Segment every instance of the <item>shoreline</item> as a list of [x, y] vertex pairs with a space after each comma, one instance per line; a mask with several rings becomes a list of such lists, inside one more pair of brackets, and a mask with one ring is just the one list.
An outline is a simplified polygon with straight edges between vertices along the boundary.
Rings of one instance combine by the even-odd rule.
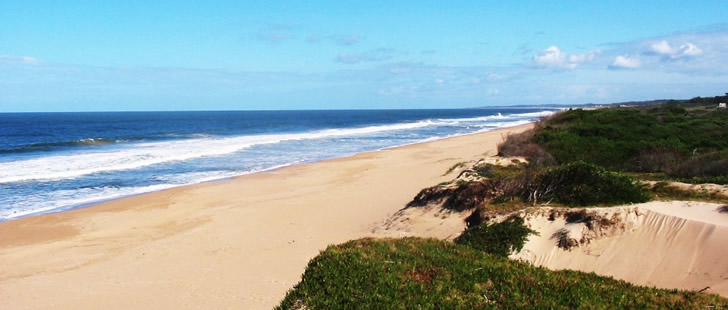
[[186, 184], [174, 185], [161, 189], [127, 195], [122, 195], [79, 204], [53, 208], [48, 210], [30, 211], [23, 212], [19, 215], [0, 219], [0, 223], [12, 221], [25, 218], [72, 211], [74, 210], [88, 208], [114, 201], [147, 194], [161, 192], [177, 188], [212, 183], [228, 181], [254, 174], [269, 172], [293, 166], [311, 164], [331, 160], [350, 157], [371, 152], [377, 152], [415, 145], [445, 140], [448, 139], [502, 130], [506, 130], [535, 123], [532, 121], [528, 121], [522, 124], [492, 129], [484, 129], [464, 134], [459, 134], [441, 137], [434, 137], [426, 139], [422, 141], [393, 146], [363, 152], [348, 154], [344, 154], [340, 156], [330, 158], [326, 158], [309, 162], [292, 163], [275, 166], [257, 171], [236, 175]]
[[84, 208], [20, 218], [0, 223], [0, 263], [14, 268], [0, 271], [3, 288], [0, 293], [9, 309], [22, 308], [92, 309], [102, 305], [106, 308], [272, 308], [299, 279], [308, 261], [328, 245], [374, 234], [372, 228], [399, 210], [420, 190], [452, 177], [443, 173], [455, 163], [480, 158], [485, 152], [493, 155], [504, 134], [529, 129], [529, 124], [341, 157], [240, 176], [228, 180], [189, 185], [114, 200]]

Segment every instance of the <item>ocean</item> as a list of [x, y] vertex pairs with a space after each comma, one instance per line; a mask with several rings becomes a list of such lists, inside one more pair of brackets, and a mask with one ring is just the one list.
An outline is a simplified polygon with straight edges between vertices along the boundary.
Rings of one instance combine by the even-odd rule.
[[0, 222], [30, 215], [67, 210], [121, 197], [274, 169], [295, 164], [306, 163], [410, 144], [523, 124], [553, 112], [542, 109], [450, 109], [446, 110], [348, 110], [326, 111], [223, 111], [195, 112], [98, 112], [76, 113], [0, 113]]

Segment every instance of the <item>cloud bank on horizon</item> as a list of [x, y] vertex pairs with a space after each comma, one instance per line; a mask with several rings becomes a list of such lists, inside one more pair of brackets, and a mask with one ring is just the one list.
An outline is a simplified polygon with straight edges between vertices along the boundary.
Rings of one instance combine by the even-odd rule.
[[403, 108], [449, 108], [497, 105], [606, 103], [624, 101], [718, 95], [728, 91], [728, 24], [721, 23], [728, 10], [718, 2], [696, 8], [687, 4], [659, 2], [598, 7], [594, 4], [556, 8], [537, 3], [525, 6], [475, 2], [455, 8], [424, 2], [417, 6], [371, 2], [345, 5], [337, 2], [309, 5], [271, 4], [260, 9], [232, 3], [215, 8], [189, 5], [171, 8], [163, 5], [116, 7], [101, 7], [93, 3], [76, 3], [58, 15], [52, 2], [30, 8], [19, 3], [0, 3], [0, 61], [0, 112], [28, 111], [193, 110]]

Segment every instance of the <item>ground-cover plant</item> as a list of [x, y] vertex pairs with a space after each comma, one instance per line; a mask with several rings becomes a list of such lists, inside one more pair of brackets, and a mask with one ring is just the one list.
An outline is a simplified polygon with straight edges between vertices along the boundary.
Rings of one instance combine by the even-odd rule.
[[658, 182], [649, 187], [648, 191], [652, 195], [654, 199], [661, 200], [694, 200], [710, 202], [728, 203], [728, 197], [717, 192], [706, 190], [708, 189], [691, 189], [685, 188], [665, 182]]
[[544, 201], [551, 201], [570, 206], [615, 205], [613, 204], [639, 203], [649, 201], [649, 196], [643, 191], [642, 187], [629, 176], [611, 172], [599, 166], [581, 161], [577, 161], [553, 168], [535, 178], [535, 182], [530, 186], [528, 195], [531, 200]]
[[693, 309], [725, 306], [728, 300], [715, 295], [693, 292], [642, 287], [592, 273], [563, 270], [553, 271], [506, 259], [469, 247], [433, 239], [406, 238], [402, 239], [361, 239], [330, 247], [310, 261], [301, 280], [285, 297], [277, 309], [515, 309], [532, 308], [555, 309]]
[[455, 243], [468, 246], [485, 251], [487, 253], [503, 257], [507, 256], [522, 249], [530, 234], [539, 234], [526, 226], [525, 227], [523, 218], [517, 216], [513, 216], [500, 223], [483, 223], [476, 226], [470, 227], [454, 240]]

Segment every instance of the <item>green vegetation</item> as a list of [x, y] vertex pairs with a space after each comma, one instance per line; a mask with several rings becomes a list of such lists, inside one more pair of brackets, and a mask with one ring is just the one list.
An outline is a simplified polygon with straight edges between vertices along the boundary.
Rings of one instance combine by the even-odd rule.
[[702, 183], [728, 184], [728, 110], [716, 108], [718, 102], [728, 102], [728, 96], [705, 98], [697, 97], [687, 101], [666, 101], [660, 105], [650, 105], [628, 108], [612, 108], [593, 110], [569, 110], [540, 121], [533, 130], [509, 136], [499, 147], [499, 156], [526, 156], [534, 166], [547, 166], [582, 161], [599, 165], [611, 170], [660, 176], [658, 180], [667, 179], [695, 184]]
[[[440, 185], [424, 189], [418, 194], [408, 206], [411, 207], [443, 202], [444, 208], [459, 212], [475, 209], [485, 219], [504, 214], [543, 202], [549, 202], [571, 207], [578, 206], [613, 205], [644, 202], [649, 201], [650, 196], [646, 194], [642, 186], [629, 176], [608, 171], [594, 164], [579, 161], [573, 163], [552, 167], [540, 167], [525, 165], [498, 166], [486, 165], [473, 168], [477, 173], [487, 179], [470, 182], [458, 182], [453, 186], [444, 187]], [[476, 224], [482, 222], [474, 217], [467, 222]]]
[[524, 163], [520, 163], [507, 166], [495, 165], [491, 164], [487, 164], [474, 167], [474, 169], [479, 176], [492, 179], [512, 179], [522, 174], [524, 170], [528, 165]]
[[631, 177], [608, 171], [599, 166], [581, 161], [577, 161], [565, 165], [559, 166], [549, 170], [536, 178], [537, 182], [532, 185], [528, 193], [534, 199], [552, 201], [570, 206], [612, 205], [630, 203], [639, 203], [649, 201], [649, 197], [643, 190]]
[[594, 110], [570, 110], [543, 121], [533, 131], [511, 136], [499, 148], [499, 154], [511, 156], [527, 156], [538, 162], [548, 162], [551, 157], [560, 164], [578, 161], [584, 161], [600, 165], [613, 170], [643, 172], [662, 172], [675, 179], [701, 181], [712, 181], [726, 184], [728, 177], [728, 111], [714, 109], [686, 104], [685, 106], [669, 105], [634, 108], [614, 108]]
[[691, 190], [682, 188], [675, 185], [671, 185], [666, 182], [658, 182], [649, 188], [649, 192], [653, 197], [654, 199], [661, 200], [684, 200], [701, 201], [723, 203], [728, 203], [728, 196], [722, 195], [716, 192], [704, 189], [700, 190]]
[[521, 217], [513, 216], [502, 222], [491, 224], [485, 223], [469, 228], [453, 241], [457, 243], [485, 251], [487, 253], [503, 257], [506, 257], [514, 252], [518, 252], [522, 249], [530, 234], [539, 234], [524, 225], [524, 221]]
[[452, 172], [457, 169], [464, 167], [467, 163], [468, 162], [458, 162], [449, 168], [443, 175], [444, 176], [451, 173]]
[[[529, 163], [501, 166], [488, 164], [472, 168], [482, 179], [465, 178], [424, 189], [407, 205], [413, 207], [442, 202], [444, 208], [458, 212], [473, 211], [466, 219], [468, 227], [453, 243], [431, 239], [361, 239], [330, 247], [310, 262], [301, 280], [285, 297], [278, 309], [466, 309], [573, 308], [606, 309], [620, 308], [661, 309], [716, 308], [728, 307], [728, 300], [719, 296], [693, 292], [642, 287], [594, 274], [567, 270], [553, 271], [506, 259], [508, 255], [521, 250], [530, 235], [537, 233], [524, 225], [522, 217], [513, 216], [499, 223], [488, 223], [491, 218], [545, 202], [572, 207], [637, 203], [655, 199], [683, 199], [728, 202], [725, 196], [705, 190], [691, 190], [672, 185], [665, 181], [676, 180], [695, 183], [710, 182], [728, 185], [728, 113], [707, 105], [728, 101], [717, 98], [695, 98], [685, 102], [665, 101], [669, 104], [595, 110], [571, 110], [541, 121], [532, 130], [509, 136], [499, 147], [499, 156], [527, 156]], [[583, 223], [590, 229], [615, 225], [614, 221], [587, 209], [569, 209], [563, 213], [567, 223]], [[565, 228], [552, 235], [560, 248], [569, 249], [579, 244]], [[445, 175], [465, 166], [466, 162], [458, 162], [446, 171]], [[644, 186], [634, 178], [658, 181], [652, 186]], [[728, 212], [728, 204], [715, 210], [722, 213]]]
[[286, 296], [277, 309], [519, 309], [523, 308], [564, 309], [586, 308], [591, 309], [692, 309], [727, 306], [728, 300], [718, 296], [694, 292], [639, 287], [626, 282], [594, 274], [567, 270], [553, 271], [498, 257], [470, 247], [432, 239], [406, 238], [402, 239], [362, 239], [331, 247], [310, 261], [301, 280]]

